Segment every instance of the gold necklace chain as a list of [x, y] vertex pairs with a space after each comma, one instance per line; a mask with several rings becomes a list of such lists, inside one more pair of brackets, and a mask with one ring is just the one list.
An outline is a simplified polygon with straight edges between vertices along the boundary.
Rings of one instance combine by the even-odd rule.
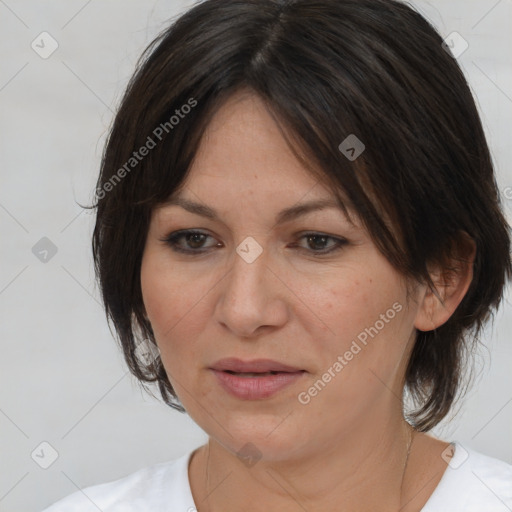
[[[406, 458], [404, 464], [401, 481], [400, 488], [400, 505], [401, 507], [402, 493], [402, 489], [406, 470], [411, 450], [415, 429], [411, 427], [409, 423], [406, 423], [406, 427], [409, 433], [409, 438]], [[206, 494], [205, 498], [208, 504], [208, 512], [210, 512], [210, 504], [208, 500], [209, 496], [209, 473], [210, 447], [210, 437], [207, 444], [207, 453], [206, 476]]]
[[402, 504], [402, 496], [404, 479], [411, 450], [414, 434], [416, 432], [414, 428], [410, 424], [406, 422], [406, 428], [409, 432], [409, 439], [407, 453], [403, 471], [401, 480], [400, 489], [400, 496], [399, 494], [400, 501], [399, 505], [401, 508]]

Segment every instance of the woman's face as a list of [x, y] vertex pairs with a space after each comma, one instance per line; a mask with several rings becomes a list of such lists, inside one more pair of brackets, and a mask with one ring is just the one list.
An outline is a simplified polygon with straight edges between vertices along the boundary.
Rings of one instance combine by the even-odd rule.
[[[407, 302], [405, 282], [378, 250], [358, 221], [352, 226], [340, 208], [328, 207], [277, 220], [281, 211], [314, 201], [333, 201], [334, 195], [304, 170], [287, 145], [257, 96], [235, 95], [220, 109], [209, 126], [180, 197], [216, 212], [214, 218], [192, 212], [177, 204], [164, 205], [153, 212], [142, 262], [141, 277], [143, 299], [170, 382], [190, 416], [207, 433], [232, 452], [251, 450], [270, 460], [302, 456], [327, 447], [354, 429], [381, 429], [401, 415], [401, 382], [414, 336], [418, 301]], [[301, 371], [272, 376], [230, 375], [225, 371], [211, 369], [223, 358], [236, 358], [246, 362], [265, 358]], [[175, 247], [164, 239], [180, 230], [193, 230], [201, 233], [175, 238]]]

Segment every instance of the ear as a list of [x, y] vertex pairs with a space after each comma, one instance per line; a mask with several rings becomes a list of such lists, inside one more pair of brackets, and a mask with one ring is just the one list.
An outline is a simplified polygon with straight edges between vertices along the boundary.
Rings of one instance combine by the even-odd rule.
[[473, 279], [473, 267], [476, 250], [476, 243], [463, 231], [460, 236], [453, 244], [457, 246], [452, 257], [442, 266], [430, 266], [429, 273], [435, 288], [425, 287], [425, 291], [419, 298], [419, 308], [413, 325], [420, 331], [429, 331], [441, 326], [450, 318], [464, 297]]

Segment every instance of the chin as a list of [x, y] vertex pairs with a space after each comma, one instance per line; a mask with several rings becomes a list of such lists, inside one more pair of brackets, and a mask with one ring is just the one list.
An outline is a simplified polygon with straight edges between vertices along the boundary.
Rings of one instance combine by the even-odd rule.
[[299, 437], [300, 430], [289, 419], [285, 419], [286, 415], [277, 417], [273, 415], [259, 418], [253, 416], [229, 421], [226, 425], [227, 432], [223, 429], [215, 428], [216, 432], [209, 435], [226, 449], [249, 466], [260, 460], [274, 461], [287, 460], [297, 454], [298, 447], [303, 445], [305, 440]]

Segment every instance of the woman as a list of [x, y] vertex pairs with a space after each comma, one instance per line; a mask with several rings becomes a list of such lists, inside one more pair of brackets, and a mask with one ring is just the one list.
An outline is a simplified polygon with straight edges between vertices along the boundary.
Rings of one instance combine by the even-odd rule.
[[209, 435], [209, 442], [176, 460], [144, 469], [116, 481], [90, 487], [55, 503], [47, 512], [101, 510], [296, 511], [506, 511], [512, 508], [512, 465], [428, 434], [449, 412], [463, 384], [466, 358], [486, 321], [498, 306], [511, 271], [509, 230], [501, 210], [488, 148], [471, 93], [458, 65], [437, 32], [412, 8], [392, 0], [206, 0], [186, 12], [150, 45], [125, 94], [106, 146], [98, 184], [93, 252], [107, 314], [115, 326], [130, 370], [143, 382], [157, 382], [165, 403], [188, 414]]

